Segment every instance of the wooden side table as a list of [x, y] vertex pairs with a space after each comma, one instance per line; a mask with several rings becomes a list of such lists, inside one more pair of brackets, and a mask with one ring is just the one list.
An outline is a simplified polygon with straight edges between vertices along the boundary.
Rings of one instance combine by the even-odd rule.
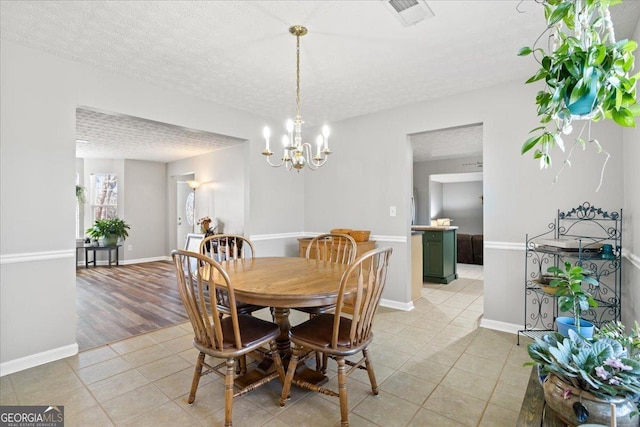
[[[119, 265], [119, 248], [123, 245], [105, 246], [98, 246], [84, 245], [85, 255], [85, 268], [89, 268], [89, 264], [93, 264], [94, 268], [96, 265], [96, 252], [101, 251], [108, 251], [108, 265], [110, 268], [112, 264]], [[89, 252], [93, 252], [93, 258], [89, 261], [88, 254]], [[115, 253], [115, 258], [111, 255]]]
[[547, 406], [545, 402], [543, 389], [538, 377], [537, 367], [533, 366], [521, 408], [516, 427], [567, 427], [567, 424], [560, 420], [552, 409]]

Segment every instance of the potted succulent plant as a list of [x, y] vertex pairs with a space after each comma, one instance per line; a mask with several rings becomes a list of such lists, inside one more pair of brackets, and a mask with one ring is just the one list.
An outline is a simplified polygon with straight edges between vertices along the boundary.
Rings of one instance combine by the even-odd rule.
[[[570, 134], [572, 130], [572, 120], [581, 119], [596, 121], [604, 119], [612, 119], [621, 126], [635, 127], [635, 117], [640, 115], [640, 108], [636, 100], [636, 82], [640, 75], [628, 76], [634, 65], [633, 51], [638, 47], [634, 40], [616, 41], [608, 7], [617, 4], [623, 0], [543, 0], [547, 27], [532, 47], [524, 47], [518, 52], [520, 56], [532, 55], [540, 65], [540, 69], [525, 83], [531, 83], [544, 80], [546, 86], [536, 94], [537, 110], [541, 125], [530, 132], [535, 134], [524, 143], [521, 150], [522, 155], [536, 147], [534, 158], [539, 160], [541, 169], [551, 166], [551, 150], [556, 146], [565, 151], [562, 134]], [[549, 32], [549, 45], [546, 49], [537, 45]], [[581, 131], [575, 141], [584, 147], [586, 143]], [[599, 143], [595, 139], [591, 141], [601, 150]]]
[[640, 345], [639, 330], [636, 322], [635, 328], [630, 336], [624, 335], [624, 327], [616, 323], [610, 328], [615, 333], [597, 333], [592, 340], [587, 340], [571, 330], [567, 338], [555, 332], [536, 339], [534, 343], [528, 345], [528, 353], [533, 361], [524, 365], [537, 365], [540, 373], [546, 376], [543, 383], [545, 400], [558, 416], [570, 425], [578, 425], [584, 423], [610, 425], [611, 404], [615, 405], [616, 423], [618, 427], [637, 427], [639, 422], [638, 411], [638, 400], [640, 396], [640, 354], [637, 350]]
[[597, 302], [590, 293], [581, 287], [585, 283], [595, 286], [599, 286], [599, 282], [596, 278], [589, 276], [590, 272], [577, 265], [573, 265], [569, 262], [564, 262], [564, 270], [556, 266], [549, 267], [547, 271], [554, 276], [549, 282], [549, 286], [556, 289], [555, 295], [558, 297], [558, 307], [561, 312], [572, 312], [574, 317], [560, 317], [556, 318], [556, 323], [559, 332], [563, 335], [567, 336], [567, 329], [575, 329], [577, 333], [581, 334], [588, 338], [593, 334], [593, 324], [581, 318], [581, 313], [587, 310], [591, 307], [597, 307]]
[[87, 229], [86, 233], [94, 239], [103, 239], [105, 246], [111, 246], [116, 245], [119, 239], [125, 240], [128, 235], [128, 230], [130, 227], [125, 221], [119, 218], [115, 217], [116, 218], [100, 219], [96, 220], [93, 226]]

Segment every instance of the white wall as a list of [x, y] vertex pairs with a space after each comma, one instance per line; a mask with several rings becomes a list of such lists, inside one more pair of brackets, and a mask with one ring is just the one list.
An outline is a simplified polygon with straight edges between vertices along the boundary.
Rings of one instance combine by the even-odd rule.
[[[624, 322], [628, 327], [632, 326], [634, 321], [640, 321], [640, 226], [639, 222], [640, 210], [640, 161], [640, 128], [623, 129], [624, 185], [623, 189], [624, 193], [623, 230], [624, 234], [623, 245], [626, 249], [627, 258], [623, 265], [623, 281], [622, 288], [623, 302], [622, 317]], [[634, 32], [633, 40], [640, 42], [640, 21]], [[640, 58], [637, 50], [636, 54], [635, 73], [640, 69]], [[639, 120], [636, 118], [636, 125], [640, 126]]]
[[[430, 176], [436, 174], [482, 172], [482, 168], [468, 165], [483, 161], [482, 156], [476, 156], [463, 158], [417, 162], [413, 164], [413, 185], [418, 191], [418, 224], [428, 225], [431, 218], [442, 217], [441, 212], [438, 208], [442, 208], [441, 201], [441, 195], [436, 194], [432, 199], [431, 190], [437, 191], [442, 190], [442, 186], [437, 183], [430, 182]], [[430, 206], [431, 200], [437, 204]]]
[[124, 260], [153, 260], [166, 256], [166, 239], [167, 213], [165, 208], [167, 196], [166, 190], [166, 168], [164, 163], [134, 160], [124, 160], [124, 166], [125, 170], [124, 179], [120, 188], [123, 193], [124, 212], [122, 217], [130, 226], [129, 235], [120, 249], [120, 253]]
[[[2, 374], [76, 353], [74, 197], [75, 166], [75, 111], [78, 106], [86, 106], [241, 138], [252, 142], [243, 151], [243, 160], [237, 167], [244, 170], [244, 203], [248, 215], [241, 219], [245, 233], [301, 232], [303, 226], [302, 175], [297, 176], [267, 167], [261, 155], [261, 131], [264, 125], [275, 125], [255, 116], [150, 85], [142, 81], [115, 75], [2, 40], [0, 46], [1, 115], [0, 180], [2, 199], [0, 221], [1, 282], [0, 293], [0, 368]], [[164, 238], [164, 252], [169, 252], [169, 238]], [[43, 232], [42, 223], [56, 225]], [[134, 249], [145, 246], [134, 242]], [[27, 193], [39, 197], [24, 197]]]
[[424, 194], [428, 199], [428, 209], [424, 218], [419, 224], [424, 225], [430, 225], [431, 218], [435, 219], [444, 217], [443, 213], [444, 191], [444, 184], [433, 180], [429, 180], [428, 189]]
[[[88, 225], [82, 230], [84, 231], [92, 225], [94, 220], [91, 208], [91, 175], [98, 173], [115, 173], [118, 178], [118, 204], [117, 215], [130, 225], [129, 236], [124, 242], [119, 252], [121, 262], [139, 262], [159, 259], [167, 256], [166, 235], [167, 213], [165, 208], [167, 196], [166, 187], [166, 167], [164, 163], [135, 160], [109, 159], [84, 159], [83, 164], [83, 178], [87, 188], [87, 202], [85, 206], [84, 223]], [[99, 260], [106, 260], [107, 253], [96, 254]]]
[[483, 220], [482, 201], [481, 197], [484, 184], [480, 181], [475, 181], [471, 182], [443, 183], [443, 210], [440, 217], [453, 219], [452, 225], [459, 226], [458, 233], [473, 234], [482, 234], [483, 230]]
[[44, 353], [54, 358], [75, 353], [77, 349], [75, 338], [75, 192], [75, 137], [74, 74], [64, 67], [63, 61], [50, 58], [43, 64], [42, 55], [24, 51], [2, 41], [0, 47], [0, 182], [2, 201], [0, 205], [0, 249], [2, 265], [0, 269], [0, 363], [36, 354]]
[[[517, 81], [500, 86], [395, 109], [332, 124], [332, 135], [339, 135], [350, 144], [334, 144], [332, 161], [325, 167], [328, 173], [308, 175], [306, 182], [305, 231], [326, 230], [337, 226], [366, 228], [383, 237], [381, 244], [394, 246], [385, 298], [405, 303], [410, 302], [410, 198], [412, 191], [411, 163], [407, 135], [414, 133], [475, 123], [483, 123], [484, 200], [485, 322], [495, 327], [507, 325], [512, 330], [523, 324], [523, 244], [526, 233], [545, 230], [559, 208], [569, 209], [586, 201], [607, 209], [616, 209], [622, 206], [622, 172], [621, 129], [612, 123], [600, 123], [592, 125], [592, 133], [611, 154], [602, 189], [596, 193], [600, 168], [605, 158], [592, 148], [574, 152], [573, 167], [562, 174], [558, 183], [551, 183], [562, 161], [561, 153], [554, 154], [555, 166], [552, 171], [539, 171], [537, 161], [520, 154], [520, 148], [532, 128], [536, 127], [535, 94], [540, 88]], [[390, 205], [397, 205], [397, 217], [389, 217]], [[338, 208], [332, 211], [325, 209], [328, 200]]]

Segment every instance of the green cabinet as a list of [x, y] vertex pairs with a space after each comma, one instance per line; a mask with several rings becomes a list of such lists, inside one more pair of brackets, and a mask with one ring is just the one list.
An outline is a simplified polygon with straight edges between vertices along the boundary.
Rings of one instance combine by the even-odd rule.
[[450, 227], [446, 229], [428, 229], [424, 230], [423, 239], [423, 281], [442, 283], [446, 284], [457, 278], [457, 247], [456, 228]]

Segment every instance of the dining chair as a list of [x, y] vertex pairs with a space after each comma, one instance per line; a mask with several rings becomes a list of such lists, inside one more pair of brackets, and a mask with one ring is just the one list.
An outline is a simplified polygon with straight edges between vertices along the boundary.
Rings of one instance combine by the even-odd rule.
[[331, 233], [319, 234], [310, 240], [306, 250], [306, 259], [318, 259], [330, 262], [334, 262], [344, 264], [349, 264], [355, 260], [357, 249], [357, 244], [353, 237], [346, 234]]
[[[312, 238], [306, 250], [306, 259], [314, 259], [345, 264], [349, 264], [355, 260], [357, 249], [357, 243], [352, 237], [346, 234], [332, 233], [323, 233]], [[309, 314], [311, 318], [317, 315], [334, 310], [336, 304], [313, 307], [301, 307], [295, 309]], [[316, 352], [316, 371], [326, 372], [327, 361], [327, 357], [320, 352]]]
[[[206, 237], [200, 243], [200, 253], [205, 255], [218, 262], [242, 259], [255, 257], [255, 251], [252, 242], [243, 236], [231, 234], [219, 234]], [[230, 314], [230, 302], [226, 290], [218, 288], [216, 291], [218, 310], [221, 316]], [[245, 303], [241, 301], [236, 301], [235, 307], [239, 314], [250, 314], [266, 307]], [[239, 362], [237, 368], [239, 373], [243, 374], [246, 373], [246, 357], [239, 357]]]
[[[245, 314], [238, 313], [233, 285], [223, 267], [215, 261], [201, 254], [175, 249], [171, 254], [176, 270], [179, 294], [194, 331], [193, 345], [199, 352], [188, 400], [189, 405], [194, 402], [199, 382], [201, 376], [213, 372], [223, 377], [225, 386], [225, 426], [232, 426], [232, 414], [233, 398], [244, 394], [276, 378], [284, 381], [284, 368], [275, 341], [280, 332], [276, 324]], [[235, 360], [261, 349], [264, 345], [269, 345], [270, 353], [275, 365], [275, 372], [262, 376], [255, 376], [253, 371], [241, 378], [236, 378]], [[230, 303], [228, 316], [221, 316], [215, 291], [220, 287], [215, 280], [224, 284], [225, 290]], [[214, 367], [205, 360], [206, 356], [226, 360]]]
[[[243, 236], [230, 234], [219, 234], [207, 237], [200, 242], [200, 253], [205, 255], [218, 262], [242, 259], [255, 257], [255, 251], [252, 242]], [[217, 299], [219, 307], [219, 311], [223, 314], [229, 314], [229, 301], [224, 289], [218, 289]], [[262, 306], [244, 303], [240, 301], [236, 301], [236, 308], [240, 314], [250, 314], [265, 307]]]
[[[378, 248], [367, 252], [355, 260], [347, 269], [340, 280], [338, 297], [334, 312], [320, 314], [290, 329], [290, 339], [293, 344], [293, 350], [284, 382], [279, 406], [284, 406], [290, 392], [291, 384], [295, 384], [303, 388], [339, 398], [341, 415], [341, 426], [348, 426], [347, 377], [357, 368], [366, 369], [374, 396], [378, 394], [378, 388], [368, 350], [369, 344], [373, 341], [372, 324], [386, 281], [388, 264], [393, 248]], [[299, 358], [309, 351], [318, 351], [336, 360], [338, 368], [338, 392], [300, 380], [294, 377]], [[350, 316], [343, 315], [343, 310], [348, 299], [354, 311]], [[362, 351], [362, 357], [356, 362], [345, 359]]]

